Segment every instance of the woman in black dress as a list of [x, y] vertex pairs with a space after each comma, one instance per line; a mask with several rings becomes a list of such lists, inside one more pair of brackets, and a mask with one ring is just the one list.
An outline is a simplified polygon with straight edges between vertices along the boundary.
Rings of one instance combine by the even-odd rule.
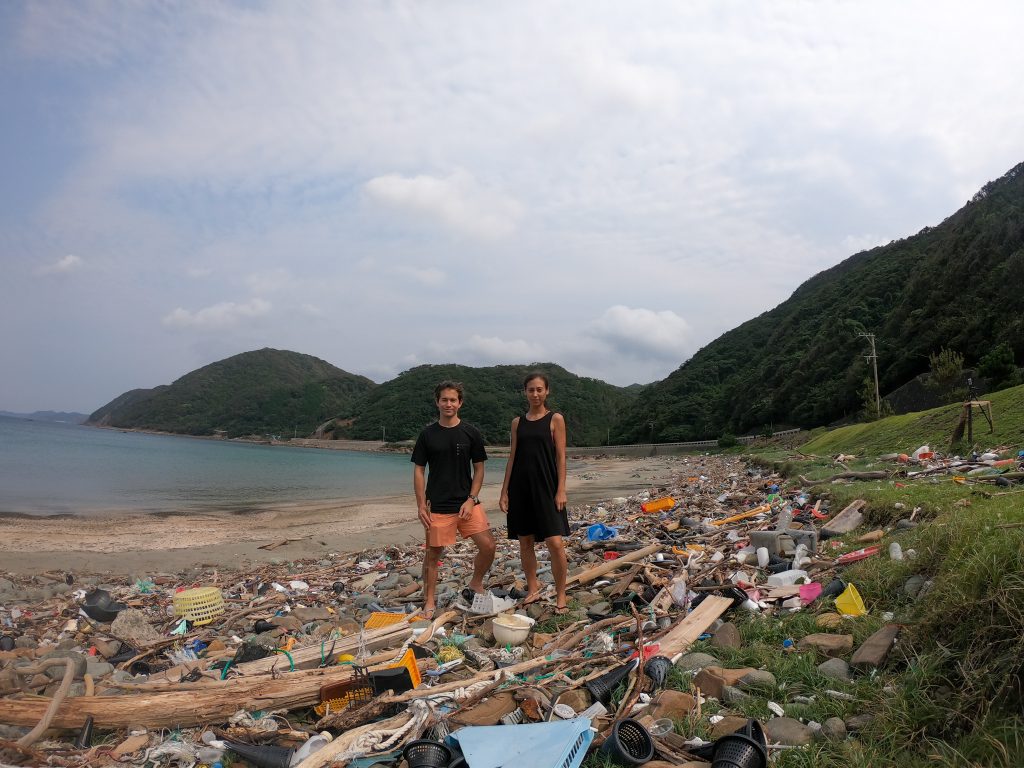
[[556, 613], [563, 614], [567, 609], [566, 587], [567, 560], [563, 539], [569, 532], [566, 508], [566, 428], [563, 416], [548, 409], [545, 402], [549, 392], [549, 379], [542, 373], [530, 373], [524, 381], [524, 391], [529, 407], [528, 413], [511, 421], [511, 449], [499, 503], [500, 508], [507, 514], [509, 538], [518, 538], [528, 591], [526, 603], [536, 602], [540, 597], [540, 586], [537, 575], [536, 541], [543, 540], [548, 548], [556, 592]]

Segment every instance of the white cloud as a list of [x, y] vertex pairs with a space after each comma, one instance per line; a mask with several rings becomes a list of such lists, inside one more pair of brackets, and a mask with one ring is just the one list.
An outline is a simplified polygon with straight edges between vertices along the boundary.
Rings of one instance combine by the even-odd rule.
[[281, 267], [253, 273], [247, 276], [245, 281], [246, 285], [252, 293], [259, 294], [275, 293], [292, 287], [294, 283], [293, 275], [288, 270]]
[[[485, 365], [533, 362], [543, 359], [546, 349], [541, 345], [532, 343], [522, 339], [504, 339], [497, 336], [485, 336], [475, 333], [463, 342], [455, 345], [446, 345], [436, 342], [429, 344], [430, 358], [437, 362], [452, 362], [473, 365]], [[414, 361], [417, 356], [411, 356]]]
[[212, 274], [213, 270], [208, 267], [203, 267], [191, 266], [186, 268], [185, 273], [189, 278], [200, 279], [208, 277]]
[[681, 94], [681, 84], [675, 74], [668, 68], [638, 64], [609, 58], [607, 52], [584, 56], [577, 65], [578, 76], [586, 91], [599, 102], [605, 101], [612, 107], [626, 107], [646, 110], [654, 108], [669, 109], [677, 103]]
[[682, 361], [692, 349], [692, 330], [686, 320], [669, 310], [657, 311], [641, 308], [630, 308], [623, 305], [616, 305], [607, 309], [589, 328], [589, 334], [607, 344], [619, 353], [636, 357], [652, 356], [665, 360]]
[[423, 268], [404, 265], [395, 265], [389, 270], [394, 274], [404, 277], [427, 286], [437, 286], [441, 284], [445, 281], [445, 273], [441, 270], [431, 267]]
[[272, 305], [267, 301], [258, 297], [244, 303], [224, 302], [206, 307], [194, 312], [178, 307], [164, 317], [162, 321], [165, 326], [176, 328], [192, 328], [204, 330], [216, 330], [228, 328], [238, 325], [242, 321], [266, 315], [270, 312]]
[[64, 274], [69, 273], [78, 269], [84, 264], [83, 260], [78, 255], [69, 254], [51, 264], [41, 267], [37, 270], [37, 274], [41, 275]]
[[389, 174], [373, 178], [363, 187], [372, 199], [398, 209], [439, 222], [446, 228], [455, 233], [487, 240], [505, 238], [513, 232], [522, 213], [522, 206], [510, 197], [480, 184], [471, 174], [461, 170], [444, 177], [422, 175], [407, 177], [396, 174]]

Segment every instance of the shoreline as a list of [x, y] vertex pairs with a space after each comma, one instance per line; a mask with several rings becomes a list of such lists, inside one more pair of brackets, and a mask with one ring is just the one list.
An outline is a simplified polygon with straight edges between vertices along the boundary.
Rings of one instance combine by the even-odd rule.
[[[201, 567], [240, 568], [243, 564], [324, 556], [330, 553], [350, 553], [382, 545], [422, 543], [423, 532], [415, 514], [411, 486], [407, 493], [371, 498], [249, 505], [245, 510], [217, 509], [164, 514], [134, 510], [109, 510], [86, 516], [0, 516], [0, 570], [23, 575], [56, 569], [81, 573], [104, 573], [136, 576]], [[566, 475], [571, 509], [669, 484], [679, 458], [665, 456], [645, 458], [607, 457], [575, 460]], [[493, 528], [504, 527], [504, 517], [497, 505], [501, 484], [500, 476], [484, 483], [481, 496]], [[267, 551], [259, 547], [280, 542], [287, 542]]]

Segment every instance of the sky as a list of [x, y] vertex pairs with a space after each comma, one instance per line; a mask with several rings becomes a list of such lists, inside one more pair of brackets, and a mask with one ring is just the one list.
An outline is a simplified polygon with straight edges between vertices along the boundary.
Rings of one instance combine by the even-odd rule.
[[576, 373], [621, 385], [662, 379], [715, 337], [785, 300], [803, 281], [855, 253], [937, 224], [1024, 158], [1022, 6], [1021, 2], [709, 0], [651, 1], [224, 2], [8, 0], [0, 12], [0, 409], [92, 411], [128, 389], [166, 384], [201, 365], [266, 346], [306, 353], [379, 382], [424, 362], [484, 365], [553, 361]]

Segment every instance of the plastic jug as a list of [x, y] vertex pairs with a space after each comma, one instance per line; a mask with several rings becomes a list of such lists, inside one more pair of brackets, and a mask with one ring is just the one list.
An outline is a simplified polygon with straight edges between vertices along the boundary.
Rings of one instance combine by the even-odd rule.
[[791, 586], [797, 584], [806, 582], [808, 579], [808, 575], [806, 571], [798, 569], [792, 569], [768, 576], [766, 582], [767, 586]]

